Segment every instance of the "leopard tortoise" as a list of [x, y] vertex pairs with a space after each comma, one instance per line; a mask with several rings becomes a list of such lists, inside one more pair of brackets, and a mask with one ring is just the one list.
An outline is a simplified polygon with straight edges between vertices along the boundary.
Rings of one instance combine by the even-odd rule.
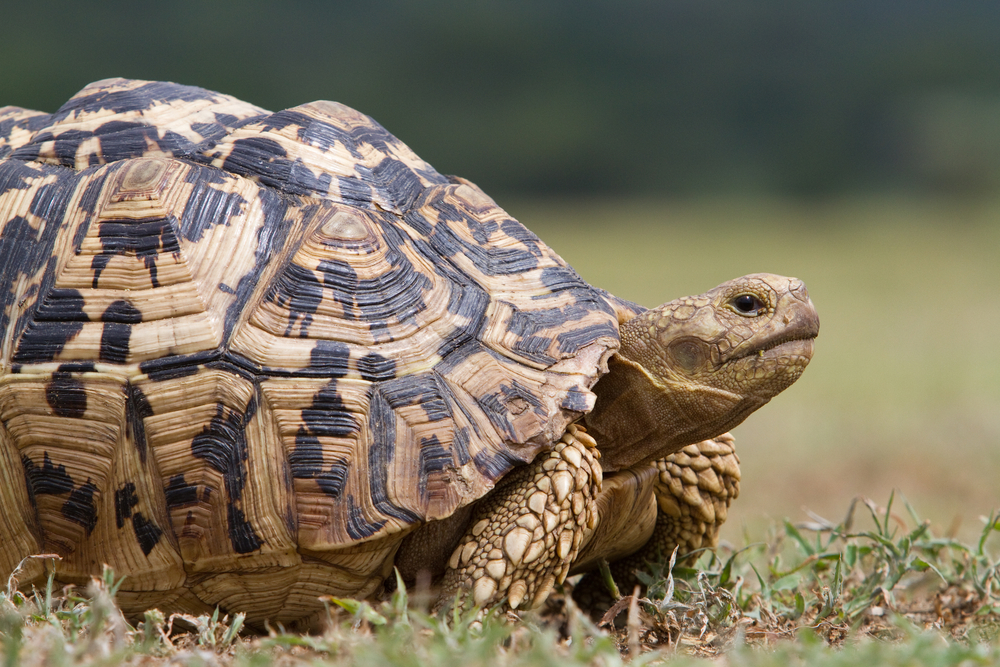
[[338, 103], [316, 102], [274, 113], [215, 92], [169, 83], [114, 79], [88, 85], [53, 115], [7, 106], [0, 115], [0, 578], [15, 572], [22, 587], [53, 575], [59, 583], [82, 583], [108, 565], [125, 578], [117, 597], [123, 610], [244, 611], [251, 621], [295, 622], [317, 612], [322, 595], [365, 597], [376, 594], [396, 564], [405, 577], [443, 573], [441, 595], [517, 608], [537, 605], [571, 568], [647, 549], [710, 545], [738, 487], [738, 467], [728, 430], [798, 378], [811, 356], [819, 322], [802, 282], [763, 273], [648, 310], [588, 285], [561, 258], [469, 181], [439, 174], [372, 119]]

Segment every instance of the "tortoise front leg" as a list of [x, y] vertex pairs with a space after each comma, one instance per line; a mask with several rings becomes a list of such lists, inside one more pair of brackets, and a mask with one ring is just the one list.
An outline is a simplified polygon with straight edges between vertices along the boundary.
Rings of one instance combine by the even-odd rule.
[[597, 515], [595, 498], [600, 491], [602, 474], [595, 442], [582, 428], [572, 425], [555, 448], [528, 465], [509, 473], [489, 495], [477, 504], [467, 531], [452, 554], [442, 584], [439, 606], [454, 598], [464, 607], [470, 602], [483, 608], [506, 598], [510, 609], [537, 607], [543, 602], [555, 584], [563, 582], [585, 538], [594, 527]]
[[[600, 502], [602, 531], [609, 531], [614, 527], [608, 524], [641, 526], [653, 509], [650, 505], [655, 504], [655, 523], [649, 539], [632, 553], [614, 560], [610, 564], [611, 573], [621, 593], [630, 595], [638, 581], [635, 571], [647, 569], [648, 563], [668, 558], [677, 547], [679, 560], [699, 549], [716, 546], [720, 528], [726, 519], [730, 503], [739, 493], [740, 471], [732, 434], [726, 434], [691, 445], [651, 464], [656, 475], [652, 483], [652, 499], [646, 494], [649, 488], [642, 475], [636, 473], [631, 477], [622, 476], [622, 485], [636, 487], [634, 493], [621, 492], [608, 502]], [[585, 576], [574, 589], [574, 597], [582, 607], [593, 610], [608, 605], [608, 593], [596, 572]], [[594, 565], [599, 556], [609, 557], [624, 540], [615, 535], [587, 545], [580, 570]], [[605, 484], [607, 493], [614, 485]]]
[[676, 546], [680, 558], [701, 548], [714, 547], [718, 542], [720, 528], [727, 518], [729, 505], [739, 494], [740, 471], [732, 434], [726, 433], [713, 439], [690, 445], [677, 452], [654, 463], [659, 473], [654, 492], [658, 506], [656, 527], [647, 545], [631, 556], [636, 566], [659, 557], [668, 558]]

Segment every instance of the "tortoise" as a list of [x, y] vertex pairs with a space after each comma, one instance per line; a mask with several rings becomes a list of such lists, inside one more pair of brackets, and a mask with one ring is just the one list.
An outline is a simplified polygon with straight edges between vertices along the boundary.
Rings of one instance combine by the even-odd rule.
[[471, 182], [439, 173], [372, 119], [337, 102], [316, 102], [273, 113], [214, 91], [171, 83], [110, 79], [88, 85], [52, 115], [10, 106], [0, 109], [0, 571], [28, 587], [51, 574], [58, 583], [80, 584], [108, 565], [125, 579], [116, 596], [123, 611], [245, 611], [248, 620], [294, 623], [318, 613], [321, 596], [376, 596], [395, 565], [406, 578], [442, 574], [441, 595], [517, 609], [540, 604], [556, 582], [602, 558], [622, 558], [646, 544], [686, 550], [714, 542], [740, 474], [729, 429], [798, 378], [811, 356], [819, 322], [804, 285], [796, 279], [757, 273], [649, 310], [588, 285], [568, 264]]

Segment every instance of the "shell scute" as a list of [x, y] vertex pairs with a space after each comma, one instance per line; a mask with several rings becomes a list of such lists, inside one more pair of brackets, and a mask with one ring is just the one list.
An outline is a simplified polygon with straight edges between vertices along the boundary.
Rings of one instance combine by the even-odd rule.
[[165, 504], [183, 558], [194, 571], [212, 571], [224, 568], [245, 569], [296, 563], [293, 526], [291, 533], [285, 519], [292, 502], [282, 480], [282, 456], [269, 409], [258, 396], [256, 384], [242, 373], [222, 366], [214, 368], [204, 367], [192, 374], [158, 381], [141, 377], [135, 381], [152, 414], [143, 419], [147, 445], [166, 487]]
[[61, 554], [60, 581], [84, 581], [106, 561], [128, 577], [123, 595], [136, 610], [154, 605], [196, 612], [220, 603], [278, 620], [319, 608], [315, 595], [367, 595], [387, 576], [401, 538], [423, 521], [445, 518], [486, 494], [506, 473], [553, 445], [569, 423], [594, 404], [590, 389], [618, 342], [617, 319], [607, 301], [540, 240], [467, 180], [442, 176], [372, 119], [335, 102], [316, 102], [273, 114], [227, 96], [193, 87], [118, 79], [89, 85], [54, 114], [0, 109], [0, 332], [0, 507], [17, 513], [0, 521], [0, 567], [44, 548]]
[[[0, 328], [3, 333], [3, 345], [0, 349], [0, 369], [10, 362], [15, 342], [24, 331], [37, 306], [40, 293], [51, 283], [60, 257], [58, 243], [60, 239], [61, 214], [68, 204], [67, 200], [79, 179], [73, 172], [44, 165], [26, 165], [14, 160], [4, 160], [0, 165], [0, 265]], [[53, 357], [79, 326], [71, 321], [59, 331], [50, 331], [47, 340], [36, 341], [37, 353], [43, 357]]]
[[10, 157], [26, 161], [37, 161], [79, 169], [144, 156], [196, 157], [246, 119], [265, 114], [263, 110], [230, 97], [195, 87], [167, 83], [112, 79], [88, 85], [52, 115], [45, 127], [39, 127], [34, 134], [11, 152]]
[[47, 126], [51, 123], [51, 115], [36, 111], [13, 106], [0, 107], [0, 159], [4, 158], [15, 149], [28, 142], [38, 130]]
[[365, 208], [379, 208], [397, 213], [406, 212], [427, 186], [448, 181], [370, 118], [339, 104], [324, 102], [309, 104], [272, 114], [241, 127], [215, 145], [207, 154], [215, 166], [259, 181], [289, 194], [319, 197]]
[[133, 587], [150, 590], [180, 586], [186, 576], [172, 536], [169, 532], [160, 493], [161, 485], [152, 463], [133, 442], [134, 432], [127, 428], [129, 404], [122, 377], [89, 371], [77, 372], [63, 370], [50, 374], [8, 375], [0, 380], [0, 417], [9, 435], [10, 448], [19, 456], [42, 550], [61, 554], [60, 579], [84, 583], [103, 562], [131, 575]]

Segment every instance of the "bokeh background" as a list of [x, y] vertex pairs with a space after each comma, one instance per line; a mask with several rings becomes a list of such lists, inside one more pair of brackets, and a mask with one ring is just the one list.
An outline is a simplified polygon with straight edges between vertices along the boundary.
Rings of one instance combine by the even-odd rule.
[[760, 534], [767, 518], [807, 519], [807, 510], [839, 520], [857, 494], [884, 504], [896, 488], [942, 533], [977, 534], [981, 517], [1000, 502], [1000, 4], [973, 0], [844, 0], [834, 3], [770, 0], [557, 1], [553, 0], [324, 2], [317, 0], [151, 2], [34, 0], [5, 6], [0, 14], [0, 103], [52, 111], [89, 81], [115, 76], [170, 80], [215, 89], [274, 110], [317, 99], [335, 99], [371, 115], [442, 172], [467, 176], [554, 247], [589, 281], [647, 305], [696, 292], [743, 273], [768, 270], [805, 279], [823, 320], [815, 359], [801, 381], [736, 431], [744, 469], [743, 492], [724, 535], [735, 543]]

